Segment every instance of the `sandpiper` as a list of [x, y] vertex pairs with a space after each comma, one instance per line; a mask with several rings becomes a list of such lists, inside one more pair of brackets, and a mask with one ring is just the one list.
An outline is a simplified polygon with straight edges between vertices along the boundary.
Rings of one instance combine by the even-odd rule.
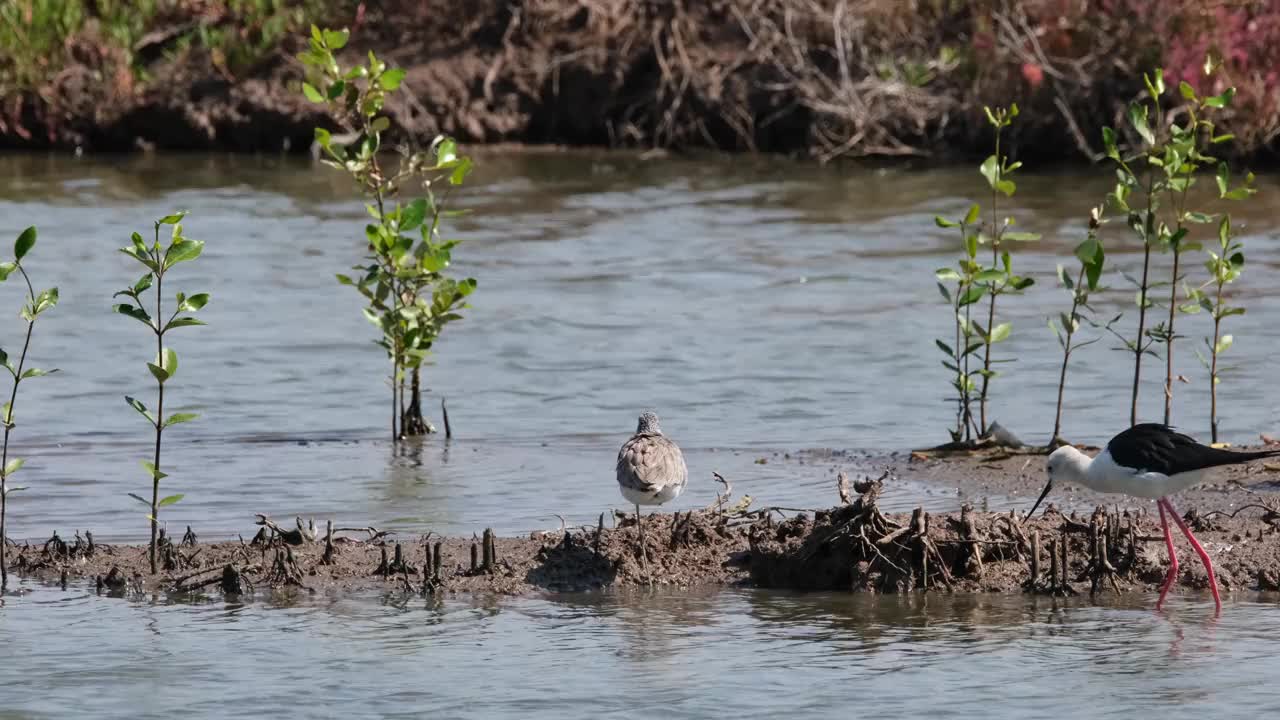
[[657, 415], [652, 412], [645, 412], [640, 416], [635, 434], [622, 445], [617, 458], [616, 475], [622, 496], [635, 505], [637, 528], [643, 543], [643, 532], [640, 513], [640, 505], [661, 505], [678, 497], [685, 487], [687, 480], [687, 468], [680, 448], [662, 432]]
[[1199, 484], [1211, 468], [1248, 462], [1280, 454], [1280, 450], [1253, 452], [1238, 452], [1203, 445], [1163, 424], [1145, 423], [1135, 425], [1112, 438], [1102, 452], [1092, 459], [1071, 445], [1058, 448], [1048, 457], [1048, 482], [1028, 516], [1032, 515], [1057, 480], [1073, 481], [1102, 493], [1113, 493], [1156, 499], [1170, 560], [1170, 567], [1155, 607], [1160, 608], [1170, 587], [1177, 576], [1179, 566], [1166, 514], [1173, 519], [1203, 562], [1217, 610], [1222, 608], [1214, 571], [1209, 556], [1171, 504], [1167, 496]]

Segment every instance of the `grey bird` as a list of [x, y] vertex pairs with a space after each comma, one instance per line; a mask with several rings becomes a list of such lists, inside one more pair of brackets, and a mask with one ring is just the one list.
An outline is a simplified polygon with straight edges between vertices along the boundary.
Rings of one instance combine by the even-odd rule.
[[617, 458], [616, 475], [620, 490], [624, 498], [635, 505], [638, 532], [643, 539], [640, 511], [640, 505], [658, 506], [679, 497], [687, 482], [687, 468], [680, 448], [662, 432], [657, 415], [652, 412], [645, 412], [640, 416], [635, 434], [622, 445]]

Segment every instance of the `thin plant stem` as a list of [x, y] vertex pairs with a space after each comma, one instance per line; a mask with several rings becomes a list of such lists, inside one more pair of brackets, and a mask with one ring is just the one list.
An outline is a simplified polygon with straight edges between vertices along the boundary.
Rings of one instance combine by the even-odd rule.
[[[4, 432], [3, 447], [0, 451], [0, 592], [7, 586], [7, 537], [6, 532], [7, 510], [7, 458], [10, 436], [13, 426], [12, 419], [15, 407], [17, 393], [34, 326], [34, 316], [29, 320], [23, 346], [15, 374], [9, 404], [8, 416], [3, 418], [5, 427]], [[25, 270], [20, 263], [16, 263], [28, 287], [31, 306], [34, 312], [36, 299], [33, 286]]]
[[[163, 426], [164, 383], [158, 381], [158, 395], [156, 415], [154, 422], [156, 431], [154, 451], [153, 491], [151, 505], [151, 536], [149, 550], [150, 569], [153, 575], [157, 573], [156, 541], [159, 522], [158, 517], [159, 488], [161, 465], [161, 446]], [[162, 285], [164, 268], [162, 255], [157, 250], [156, 257], [158, 270], [155, 272], [156, 284], [155, 294], [156, 300], [155, 331], [157, 339], [157, 357], [160, 364], [164, 365], [163, 340], [163, 329], [160, 325], [162, 315]], [[159, 233], [160, 223], [155, 224], [155, 247], [159, 246]]]
[[[980, 395], [980, 427], [979, 438], [984, 436], [988, 433], [987, 416], [988, 388], [991, 375], [990, 371], [991, 361], [991, 345], [990, 338], [993, 329], [998, 288], [993, 284], [990, 291], [988, 318], [986, 330], [988, 336], [985, 345], [983, 367], [983, 379]], [[992, 222], [992, 246], [993, 268], [999, 265], [1000, 229], [998, 211], [998, 190], [993, 184], [991, 214]], [[1000, 147], [1001, 131], [997, 127], [995, 142], [995, 156], [998, 168], [1001, 164]]]
[[1147, 211], [1144, 226], [1144, 247], [1143, 270], [1140, 288], [1139, 316], [1137, 334], [1134, 347], [1135, 358], [1133, 383], [1132, 388], [1130, 421], [1132, 426], [1137, 424], [1137, 415], [1142, 359], [1144, 351], [1143, 341], [1145, 329], [1145, 321], [1148, 302], [1147, 293], [1151, 252], [1150, 239], [1154, 229], [1152, 190], [1152, 174], [1149, 170], [1147, 193]]
[[1071, 322], [1067, 327], [1063, 328], [1065, 336], [1063, 360], [1060, 372], [1055, 419], [1055, 423], [1050, 442], [1056, 441], [1060, 437], [1065, 381], [1069, 360], [1073, 349], [1072, 344], [1076, 317], [1079, 307], [1080, 293], [1079, 289], [1085, 280], [1085, 268], [1082, 263], [1077, 280], [1070, 314], [1068, 318]]
[[1166, 375], [1164, 393], [1164, 424], [1169, 426], [1171, 417], [1171, 406], [1173, 394], [1173, 353], [1175, 316], [1177, 309], [1177, 282], [1181, 253], [1180, 242], [1173, 247], [1172, 287], [1170, 295], [1169, 318], [1167, 328], [1166, 353]]

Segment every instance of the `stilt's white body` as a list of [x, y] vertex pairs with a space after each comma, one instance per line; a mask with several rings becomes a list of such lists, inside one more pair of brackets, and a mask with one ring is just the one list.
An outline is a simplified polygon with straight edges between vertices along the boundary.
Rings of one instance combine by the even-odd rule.
[[1092, 459], [1074, 447], [1066, 446], [1058, 449], [1050, 459], [1050, 475], [1055, 480], [1073, 481], [1101, 493], [1121, 494], [1150, 499], [1156, 499], [1176, 493], [1194, 486], [1203, 481], [1207, 471], [1201, 470], [1179, 473], [1173, 475], [1122, 466], [1115, 462], [1108, 450], [1104, 450]]
[[1221, 602], [1211, 559], [1167, 497], [1201, 483], [1210, 469], [1280, 455], [1280, 450], [1240, 452], [1205, 446], [1165, 425], [1145, 423], [1134, 425], [1115, 436], [1096, 457], [1092, 459], [1071, 445], [1060, 447], [1049, 456], [1047, 467], [1049, 479], [1028, 516], [1032, 515], [1057, 481], [1072, 481], [1102, 493], [1120, 494], [1156, 500], [1171, 564], [1155, 607], [1160, 608], [1171, 586], [1178, 577], [1179, 567], [1168, 520], [1172, 519], [1198, 554], [1206, 571], [1216, 608], [1221, 611]]

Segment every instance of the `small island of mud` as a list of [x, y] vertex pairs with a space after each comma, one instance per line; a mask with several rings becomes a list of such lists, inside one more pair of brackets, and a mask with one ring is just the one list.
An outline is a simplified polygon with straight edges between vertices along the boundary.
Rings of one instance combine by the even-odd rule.
[[[12, 547], [11, 572], [65, 584], [92, 582], [101, 593], [119, 595], [161, 592], [240, 596], [284, 588], [307, 592], [379, 590], [417, 594], [494, 593], [511, 595], [633, 587], [735, 586], [886, 593], [925, 592], [1030, 593], [1059, 596], [1157, 590], [1169, 565], [1159, 520], [1141, 505], [1098, 505], [1088, 512], [1062, 511], [1052, 504], [1039, 516], [1027, 520], [1017, 512], [980, 512], [967, 502], [956, 512], [883, 513], [878, 502], [885, 485], [897, 479], [887, 474], [850, 483], [842, 474], [839, 506], [812, 511], [752, 506], [747, 497], [734, 503], [726, 495], [710, 507], [685, 512], [646, 515], [641, 529], [632, 515], [618, 514], [609, 528], [603, 515], [596, 525], [501, 539], [489, 531], [475, 537], [399, 536], [373, 529], [283, 527], [262, 516], [252, 541], [200, 542], [191, 530], [178, 542], [163, 536], [158, 551], [159, 573], [151, 575], [147, 546], [95, 544], [90, 533]], [[1222, 590], [1280, 590], [1280, 512], [1267, 496], [1245, 489], [1210, 488], [1198, 491], [1207, 502], [1186, 501], [1185, 518], [1213, 558]], [[1027, 458], [914, 460], [908, 473], [935, 472], [1007, 463], [1004, 473], [1014, 475]], [[1198, 561], [1182, 562], [1177, 585], [1203, 591], [1208, 579]], [[1228, 488], [1243, 474], [1257, 470], [1224, 471]]]

